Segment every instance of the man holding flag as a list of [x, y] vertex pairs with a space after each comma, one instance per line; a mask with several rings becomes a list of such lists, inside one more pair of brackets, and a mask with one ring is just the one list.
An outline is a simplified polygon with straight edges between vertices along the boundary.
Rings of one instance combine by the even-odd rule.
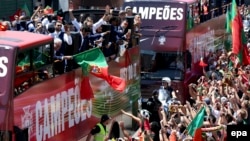
[[[94, 48], [75, 55], [73, 57], [77, 64], [81, 66], [83, 73], [82, 88], [86, 85], [89, 85], [89, 81], [88, 74], [91, 74], [102, 79], [106, 80], [107, 83], [114, 89], [120, 92], [123, 92], [126, 86], [126, 83], [124, 79], [113, 75], [110, 75], [108, 71], [108, 65], [104, 56], [102, 52], [99, 48]], [[88, 92], [91, 93], [91, 90]], [[93, 91], [92, 94], [93, 96]], [[84, 81], [84, 85], [83, 83]]]

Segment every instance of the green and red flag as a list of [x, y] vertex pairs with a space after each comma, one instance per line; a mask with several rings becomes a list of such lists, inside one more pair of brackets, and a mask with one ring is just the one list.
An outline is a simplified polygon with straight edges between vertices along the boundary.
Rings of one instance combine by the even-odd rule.
[[[201, 131], [202, 130], [200, 130], [202, 126], [204, 121], [205, 114], [206, 110], [205, 112], [205, 107], [203, 106], [199, 111], [191, 122], [188, 126], [187, 128], [188, 134], [192, 136], [193, 138], [195, 134], [195, 137], [200, 136], [198, 137], [202, 136]], [[196, 131], [198, 132], [196, 135]]]
[[49, 15], [55, 14], [54, 13], [54, 11], [52, 7], [48, 6], [47, 5], [44, 9], [44, 14]]
[[239, 63], [239, 64], [246, 65], [250, 64], [250, 58], [248, 54], [249, 54], [247, 48], [247, 43], [245, 35], [243, 29], [242, 19], [237, 7], [236, 1], [234, 0], [232, 2], [232, 4], [231, 11], [227, 13], [227, 17], [226, 20], [227, 24], [226, 29], [227, 32], [232, 34], [232, 53], [234, 54], [238, 57]]
[[125, 89], [126, 83], [124, 79], [113, 75], [110, 75], [108, 71], [108, 65], [102, 51], [98, 48], [94, 48], [75, 55], [73, 57], [77, 64], [81, 66], [84, 75], [88, 75], [89, 73], [95, 76], [103, 79], [114, 89], [120, 92], [123, 92]]
[[231, 33], [231, 12], [228, 6], [227, 8], [226, 17], [226, 21], [225, 25], [226, 31], [227, 33]]
[[[231, 34], [231, 23], [230, 25], [231, 17], [231, 13], [229, 7], [228, 5], [226, 15], [226, 19], [225, 26], [226, 32]], [[230, 37], [228, 34], [227, 39], [226, 38], [224, 44], [226, 51], [230, 52], [228, 51], [231, 51], [231, 45], [232, 41], [231, 40], [231, 35]]]
[[237, 5], [235, 0], [233, 0], [232, 3], [231, 11], [230, 15], [231, 15], [230, 21], [232, 36], [232, 53], [236, 54], [237, 55], [239, 54], [242, 48], [241, 41], [241, 32], [243, 28], [243, 26], [240, 13], [238, 11]]

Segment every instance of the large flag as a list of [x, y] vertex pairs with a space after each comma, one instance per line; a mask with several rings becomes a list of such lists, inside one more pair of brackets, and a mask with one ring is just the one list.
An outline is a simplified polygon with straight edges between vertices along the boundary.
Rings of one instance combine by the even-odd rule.
[[[227, 33], [231, 34], [231, 14], [229, 6], [227, 8], [226, 17], [225, 28]], [[231, 36], [228, 35], [227, 40], [226, 38], [224, 44], [226, 51], [230, 52], [228, 51], [231, 51], [231, 42], [232, 44], [231, 37], [233, 36], [229, 35]]]
[[203, 106], [199, 111], [191, 122], [188, 126], [187, 128], [188, 134], [192, 136], [193, 137], [196, 131], [196, 130], [199, 131], [199, 130], [196, 129], [203, 127], [202, 126], [204, 121], [205, 111], [205, 107]]
[[110, 75], [108, 71], [108, 65], [104, 56], [102, 52], [99, 48], [94, 48], [81, 53], [77, 54], [73, 56], [74, 60], [82, 67], [82, 70], [84, 75], [88, 75], [90, 73], [95, 76], [103, 79], [106, 80], [109, 85], [114, 89], [120, 92], [123, 92], [125, 89], [126, 84], [124, 79], [121, 78], [116, 76]]
[[232, 3], [231, 14], [230, 12], [231, 18], [230, 18], [232, 37], [232, 53], [236, 54], [237, 55], [239, 54], [242, 48], [241, 41], [241, 32], [243, 28], [243, 26], [240, 13], [238, 11], [237, 5], [235, 0], [233, 0]]
[[91, 87], [89, 81], [89, 77], [87, 76], [83, 76], [81, 81], [80, 94], [80, 98], [83, 99], [89, 100], [95, 97], [94, 96], [94, 95]]
[[226, 30], [228, 33], [232, 33], [232, 53], [238, 56], [239, 64], [243, 65], [247, 65], [250, 64], [250, 59], [249, 54], [247, 48], [247, 43], [245, 35], [243, 29], [242, 19], [237, 7], [236, 1], [234, 0], [232, 2], [231, 12], [227, 12], [226, 19]]
[[193, 141], [203, 141], [202, 133], [202, 129], [201, 128], [197, 128], [195, 132], [193, 137]]

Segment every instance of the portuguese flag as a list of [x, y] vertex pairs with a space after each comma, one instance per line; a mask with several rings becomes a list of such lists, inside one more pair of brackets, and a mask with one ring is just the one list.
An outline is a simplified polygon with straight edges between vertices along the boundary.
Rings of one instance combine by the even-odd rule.
[[[82, 68], [83, 73], [85, 76], [89, 74], [89, 73], [95, 76], [103, 79], [114, 89], [120, 92], [123, 92], [125, 88], [126, 84], [125, 85], [125, 80], [119, 77], [115, 76], [109, 74], [108, 69], [108, 65], [102, 51], [98, 48], [94, 48], [75, 55], [73, 57], [77, 64], [81, 66]], [[86, 80], [85, 81], [86, 83]]]
[[233, 0], [232, 3], [231, 13], [230, 16], [231, 16], [230, 21], [232, 36], [232, 53], [236, 54], [237, 55], [239, 54], [242, 48], [241, 43], [241, 32], [243, 28], [241, 17], [241, 16], [238, 11], [237, 5], [235, 0]]
[[205, 107], [203, 106], [199, 111], [191, 122], [188, 126], [187, 128], [188, 134], [192, 136], [195, 139], [192, 139], [197, 141], [202, 139], [202, 133], [201, 128], [203, 124], [204, 120], [205, 112]]
[[227, 26], [226, 28], [227, 32], [232, 34], [232, 53], [238, 56], [239, 61], [240, 59], [240, 64], [245, 65], [246, 65], [250, 64], [250, 58], [248, 54], [247, 46], [247, 42], [243, 29], [243, 25], [241, 16], [238, 10], [237, 5], [235, 0], [233, 0], [232, 3], [232, 5], [230, 13], [227, 14], [226, 23], [227, 21]]

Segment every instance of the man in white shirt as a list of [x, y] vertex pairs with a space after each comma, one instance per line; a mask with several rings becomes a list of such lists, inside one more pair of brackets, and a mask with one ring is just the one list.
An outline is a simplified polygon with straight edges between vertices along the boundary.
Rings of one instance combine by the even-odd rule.
[[108, 23], [106, 22], [109, 16], [110, 15], [106, 12], [101, 19], [100, 19], [95, 23], [93, 23], [93, 19], [91, 17], [87, 17], [84, 21], [80, 21], [78, 22], [77, 20], [74, 16], [72, 10], [73, 12], [73, 9], [69, 9], [69, 12], [71, 20], [72, 23], [77, 30], [78, 31], [80, 31], [81, 26], [84, 24], [91, 28], [92, 28], [92, 34], [95, 34], [97, 29], [101, 26], [101, 25], [106, 24]]

